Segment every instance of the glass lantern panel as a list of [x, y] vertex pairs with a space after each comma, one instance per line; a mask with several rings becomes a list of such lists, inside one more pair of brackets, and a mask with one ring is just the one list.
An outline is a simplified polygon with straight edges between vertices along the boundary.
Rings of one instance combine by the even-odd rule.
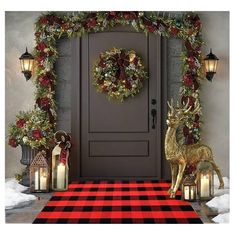
[[40, 180], [39, 182], [40, 190], [47, 190], [47, 183], [48, 173], [47, 168], [40, 168]]
[[196, 187], [195, 186], [191, 186], [190, 188], [190, 192], [191, 200], [194, 200], [195, 199], [195, 195]]
[[19, 62], [21, 62], [21, 67], [22, 71], [32, 71], [33, 65], [34, 60], [32, 59], [23, 59]]
[[203, 199], [204, 198], [210, 197], [210, 177], [209, 173], [202, 173], [200, 177], [200, 195]]
[[205, 60], [206, 73], [207, 72], [214, 72], [215, 74], [217, 67], [218, 61], [216, 60]]
[[184, 186], [184, 198], [185, 200], [189, 200], [190, 199], [189, 192], [189, 186]]
[[66, 162], [65, 164], [61, 162], [60, 161], [60, 155], [53, 155], [52, 158], [52, 189], [55, 190], [66, 190], [68, 187], [68, 165]]

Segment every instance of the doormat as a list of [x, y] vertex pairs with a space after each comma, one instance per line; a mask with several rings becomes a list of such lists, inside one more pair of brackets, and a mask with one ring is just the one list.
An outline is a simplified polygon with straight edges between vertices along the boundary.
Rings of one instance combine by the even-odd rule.
[[170, 199], [167, 191], [170, 186], [169, 182], [154, 180], [145, 180], [143, 181], [80, 181], [69, 185], [68, 191], [62, 192], [55, 192], [51, 199], [39, 214], [33, 223], [57, 223], [66, 224], [79, 223], [83, 224], [108, 223], [131, 224], [135, 223], [140, 224], [150, 223], [157, 224], [161, 223], [174, 224], [184, 223], [189, 224], [201, 224], [202, 222], [197, 214], [193, 209], [189, 202], [181, 201], [181, 193], [179, 190], [175, 199]]

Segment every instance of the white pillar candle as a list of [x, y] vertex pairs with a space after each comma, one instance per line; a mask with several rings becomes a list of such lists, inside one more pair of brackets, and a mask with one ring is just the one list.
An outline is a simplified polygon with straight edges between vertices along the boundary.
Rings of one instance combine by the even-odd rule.
[[189, 186], [185, 186], [184, 188], [184, 192], [185, 200], [189, 200]]
[[35, 190], [38, 190], [39, 188], [39, 172], [37, 171], [35, 171]]
[[62, 163], [60, 163], [57, 167], [57, 188], [60, 189], [64, 189], [65, 187], [65, 165]]
[[40, 190], [46, 190], [47, 188], [46, 189], [47, 183], [47, 177], [45, 176], [41, 176], [40, 179]]
[[191, 192], [190, 190], [191, 198], [192, 199], [194, 199], [194, 187], [191, 187]]
[[200, 194], [201, 192], [201, 197], [209, 197], [209, 179], [205, 176], [204, 175], [201, 179], [201, 187], [200, 192], [201, 190]]

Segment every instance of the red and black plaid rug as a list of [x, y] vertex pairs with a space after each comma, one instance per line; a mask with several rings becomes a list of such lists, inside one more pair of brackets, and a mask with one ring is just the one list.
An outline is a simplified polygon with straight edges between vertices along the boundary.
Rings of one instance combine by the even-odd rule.
[[170, 183], [156, 180], [147, 180], [143, 181], [82, 181], [70, 184], [68, 191], [62, 192], [55, 192], [51, 199], [39, 214], [33, 223], [108, 223], [191, 223], [197, 224], [202, 223], [198, 215], [193, 209], [189, 202], [181, 201], [180, 190], [177, 194], [176, 199], [169, 199], [169, 195], [167, 191], [170, 187]]

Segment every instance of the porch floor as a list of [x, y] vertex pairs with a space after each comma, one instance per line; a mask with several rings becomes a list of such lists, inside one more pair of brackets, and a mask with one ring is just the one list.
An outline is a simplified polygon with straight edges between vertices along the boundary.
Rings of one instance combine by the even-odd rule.
[[[29, 205], [19, 208], [8, 210], [5, 211], [6, 219], [5, 217], [6, 223], [32, 223], [38, 214], [43, 208], [49, 200], [53, 194], [54, 193], [43, 193], [45, 194], [39, 193], [33, 194], [38, 197], [38, 199]], [[203, 203], [193, 202], [195, 203], [191, 203], [193, 209], [197, 212], [203, 223], [214, 223], [211, 219], [217, 215], [217, 212], [214, 212]]]

